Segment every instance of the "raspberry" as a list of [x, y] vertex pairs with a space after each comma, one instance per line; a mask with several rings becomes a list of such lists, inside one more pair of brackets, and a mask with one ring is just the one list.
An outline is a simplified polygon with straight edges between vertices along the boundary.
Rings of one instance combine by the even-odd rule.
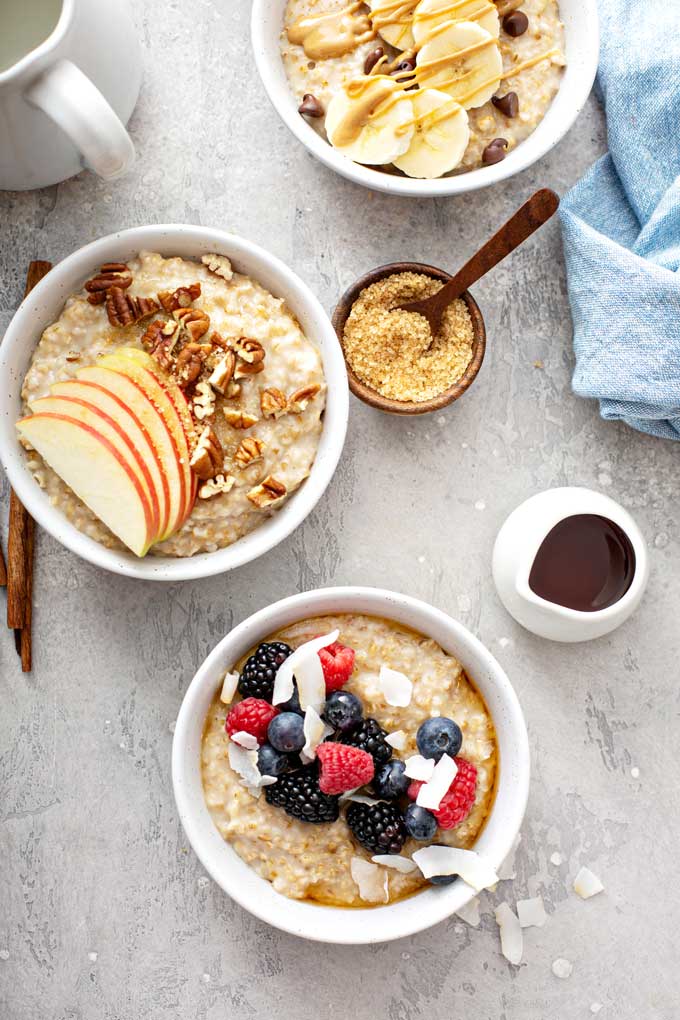
[[350, 677], [354, 668], [355, 653], [353, 649], [337, 642], [334, 643], [320, 650], [318, 654], [322, 665], [327, 694], [343, 687]]
[[279, 709], [273, 706], [264, 700], [252, 697], [248, 697], [232, 707], [227, 716], [225, 726], [226, 731], [230, 736], [240, 731], [247, 732], [256, 738], [261, 745], [266, 741], [269, 724], [275, 716], [279, 715]]
[[[458, 771], [448, 791], [443, 798], [438, 810], [432, 812], [437, 820], [439, 827], [444, 830], [453, 829], [464, 821], [470, 813], [474, 804], [477, 776], [477, 770], [475, 765], [465, 759], [458, 757], [455, 760], [458, 767]], [[410, 799], [415, 801], [423, 782], [415, 781], [410, 784], [407, 794]]]
[[367, 783], [373, 778], [375, 769], [373, 760], [370, 754], [358, 748], [343, 744], [326, 742], [319, 746], [316, 753], [321, 766], [320, 770], [319, 787], [324, 794], [336, 795], [354, 789]]

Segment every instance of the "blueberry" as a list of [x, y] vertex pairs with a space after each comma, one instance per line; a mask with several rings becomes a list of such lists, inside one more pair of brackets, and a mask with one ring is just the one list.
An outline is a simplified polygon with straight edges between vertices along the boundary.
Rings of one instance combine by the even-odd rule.
[[259, 748], [258, 755], [258, 768], [261, 774], [271, 776], [278, 777], [289, 767], [290, 763], [288, 756], [276, 750], [271, 744], [265, 743]]
[[409, 835], [415, 839], [423, 842], [430, 841], [435, 835], [437, 828], [437, 821], [434, 815], [426, 809], [415, 804], [410, 804], [407, 808], [404, 814], [404, 821]]
[[406, 794], [411, 781], [409, 777], [405, 775], [405, 765], [403, 761], [394, 759], [377, 768], [372, 784], [372, 788], [378, 798], [392, 800]]
[[439, 760], [445, 753], [454, 758], [458, 753], [462, 745], [462, 733], [459, 726], [452, 720], [444, 717], [433, 717], [422, 723], [417, 732], [416, 739], [418, 750], [423, 757]]
[[361, 701], [352, 693], [340, 690], [332, 693], [328, 697], [323, 715], [325, 720], [335, 729], [346, 732], [354, 728], [362, 720], [363, 710]]
[[297, 685], [295, 685], [293, 694], [288, 701], [277, 706], [281, 712], [292, 712], [300, 715], [304, 715], [300, 705], [299, 696]]
[[300, 751], [306, 742], [303, 728], [304, 722], [301, 716], [292, 712], [283, 712], [270, 721], [267, 734], [269, 742], [275, 750], [285, 753]]

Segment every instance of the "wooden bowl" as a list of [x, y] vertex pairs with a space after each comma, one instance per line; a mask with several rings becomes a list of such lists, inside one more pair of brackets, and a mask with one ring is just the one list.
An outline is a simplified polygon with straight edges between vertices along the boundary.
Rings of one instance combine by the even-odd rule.
[[[483, 361], [486, 345], [485, 325], [480, 309], [471, 294], [467, 291], [460, 296], [466, 302], [471, 318], [474, 332], [471, 361], [462, 377], [450, 387], [434, 397], [427, 400], [417, 402], [396, 400], [382, 395], [367, 385], [358, 378], [345, 358], [349, 384], [352, 393], [368, 405], [387, 413], [403, 415], [422, 414], [438, 410], [452, 403], [465, 393], [476, 377]], [[344, 355], [343, 338], [345, 322], [354, 303], [363, 289], [387, 276], [408, 272], [423, 274], [444, 282], [450, 280], [450, 274], [436, 267], [414, 262], [395, 262], [377, 268], [357, 279], [343, 294], [332, 315], [332, 321]]]

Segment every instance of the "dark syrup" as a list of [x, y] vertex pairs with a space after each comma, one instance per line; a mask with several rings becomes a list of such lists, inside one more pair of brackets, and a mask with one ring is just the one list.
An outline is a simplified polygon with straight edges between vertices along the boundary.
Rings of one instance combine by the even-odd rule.
[[617, 603], [629, 589], [635, 573], [635, 553], [629, 538], [619, 526], [605, 517], [591, 514], [580, 514], [565, 518], [552, 529], [543, 541], [534, 559], [529, 578], [529, 586], [536, 595], [550, 602], [581, 612], [596, 612]]

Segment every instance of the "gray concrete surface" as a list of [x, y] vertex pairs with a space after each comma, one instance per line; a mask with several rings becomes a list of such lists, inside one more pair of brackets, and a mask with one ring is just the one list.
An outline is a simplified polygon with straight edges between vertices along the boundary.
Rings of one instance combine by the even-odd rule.
[[[570, 391], [571, 329], [558, 227], [554, 222], [475, 289], [490, 334], [487, 359], [475, 388], [447, 412], [417, 421], [389, 419], [353, 401], [346, 451], [332, 487], [305, 525], [277, 550], [228, 576], [162, 588], [100, 573], [40, 534], [37, 557], [35, 670], [22, 677], [9, 633], [0, 629], [2, 708], [0, 712], [0, 1015], [3, 1020], [206, 1020], [276, 1016], [282, 1020], [315, 1020], [320, 1015], [392, 1020], [577, 1020], [602, 1003], [601, 1018], [671, 1020], [680, 1016], [676, 975], [678, 790], [678, 447], [599, 420], [596, 406], [577, 400]], [[243, 912], [207, 879], [182, 835], [170, 785], [171, 724], [195, 668], [226, 630], [259, 607], [294, 591], [344, 582], [386, 586], [427, 599], [470, 626], [506, 666], [522, 701], [532, 739], [533, 779], [516, 878], [483, 897], [478, 931], [454, 918], [424, 934], [367, 950], [308, 944], [270, 929]], [[131, 128], [140, 155], [133, 175], [111, 187], [86, 174], [42, 193], [0, 195], [0, 329], [19, 301], [30, 258], [57, 259], [110, 230], [151, 221], [186, 221], [235, 230], [274, 251], [309, 281], [328, 309], [355, 274], [402, 256], [455, 268], [538, 184], [564, 191], [606, 147], [603, 119], [594, 99], [558, 149], [519, 178], [473, 196], [429, 202], [389, 199], [345, 183], [317, 164], [293, 141], [270, 107], [248, 56], [248, 1], [138, 2], [147, 76]], [[530, 493], [558, 484], [584, 484], [607, 492], [633, 511], [651, 544], [652, 574], [648, 595], [635, 617], [619, 633], [585, 646], [558, 646], [534, 638], [515, 625], [498, 603], [489, 572], [493, 539], [506, 514]], [[501, 957], [492, 906], [541, 892], [550, 916], [545, 928], [527, 930], [523, 965], [514, 969]], [[570, 890], [572, 877], [583, 862], [602, 876], [607, 892], [584, 904]], [[560, 981], [550, 970], [557, 956], [574, 962], [572, 977]], [[2, 538], [6, 538], [7, 485], [3, 482]]]

